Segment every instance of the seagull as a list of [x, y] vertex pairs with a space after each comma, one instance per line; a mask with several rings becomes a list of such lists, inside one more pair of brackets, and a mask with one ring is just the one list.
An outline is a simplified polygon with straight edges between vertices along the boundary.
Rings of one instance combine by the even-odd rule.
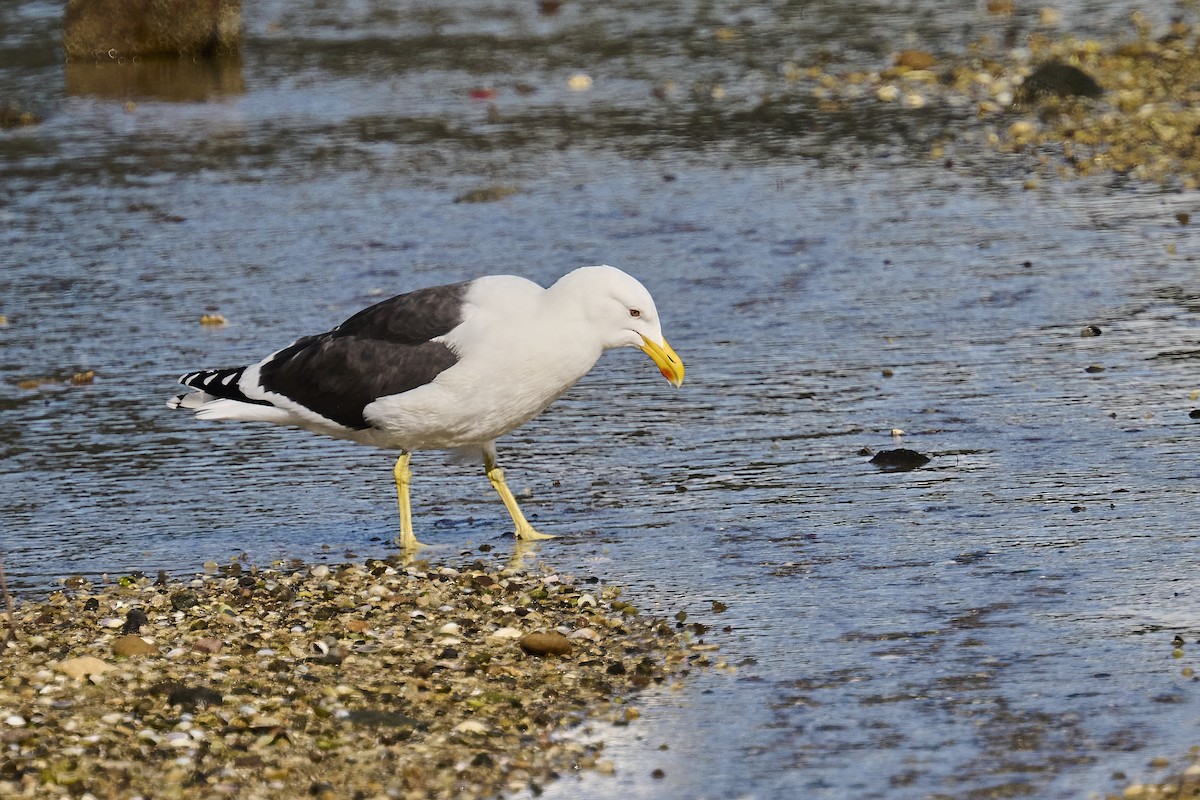
[[682, 361], [663, 336], [654, 299], [639, 281], [615, 267], [604, 265], [574, 269], [546, 288], [519, 276], [497, 275], [400, 294], [364, 309], [328, 332], [303, 337], [250, 366], [189, 372], [178, 381], [194, 390], [171, 399], [167, 407], [191, 410], [201, 419], [259, 421], [285, 425], [400, 452], [393, 470], [399, 506], [401, 550], [412, 551], [421, 546], [413, 531], [410, 495], [412, 453], [421, 450], [454, 450], [461, 456], [481, 457], [486, 475], [514, 521], [516, 540], [526, 541], [553, 538], [534, 529], [521, 511], [496, 460], [495, 440], [534, 418], [584, 376], [607, 349], [630, 347], [644, 351], [673, 386], [681, 387], [686, 372]]

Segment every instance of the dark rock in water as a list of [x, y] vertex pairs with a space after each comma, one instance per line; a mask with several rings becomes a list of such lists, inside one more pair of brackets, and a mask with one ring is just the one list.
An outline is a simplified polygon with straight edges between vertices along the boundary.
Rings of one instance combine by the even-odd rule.
[[167, 699], [169, 705], [179, 705], [184, 708], [189, 709], [199, 708], [211, 705], [219, 705], [223, 703], [223, 697], [220, 692], [210, 688], [201, 686], [186, 686], [177, 684], [170, 687]]
[[1200, 419], [1200, 409], [1194, 409], [1189, 414], [1190, 419]]
[[1079, 68], [1056, 61], [1050, 61], [1041, 65], [1031, 73], [1017, 89], [1014, 96], [1014, 104], [1021, 105], [1052, 97], [1098, 97], [1104, 92], [1101, 86], [1090, 76]]
[[176, 0], [68, 0], [64, 22], [63, 45], [68, 59], [97, 59], [112, 60], [151, 56], [176, 57], [183, 55], [205, 57], [236, 52], [241, 44], [241, 0], [210, 0], [206, 2], [180, 2]]
[[99, 603], [97, 599], [93, 597], [88, 599], [84, 604], [84, 612], [96, 612], [99, 608]]
[[133, 608], [128, 612], [125, 623], [122, 628], [122, 634], [136, 634], [140, 630], [142, 626], [148, 623], [148, 618], [144, 611], [138, 608]]
[[1096, 325], [1086, 325], [1081, 331], [1081, 336], [1086, 337], [1093, 337], [1102, 335], [1102, 330]]
[[869, 462], [886, 471], [906, 471], [915, 469], [924, 465], [930, 461], [929, 457], [916, 451], [907, 448], [879, 451]]

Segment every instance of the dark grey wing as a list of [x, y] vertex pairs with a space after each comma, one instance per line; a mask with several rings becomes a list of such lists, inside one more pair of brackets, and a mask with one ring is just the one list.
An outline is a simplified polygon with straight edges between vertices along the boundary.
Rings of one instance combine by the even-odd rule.
[[259, 384], [265, 391], [280, 394], [326, 418], [354, 430], [370, 427], [362, 414], [366, 406], [380, 397], [402, 393], [426, 384], [459, 360], [449, 346], [430, 340], [442, 336], [461, 323], [463, 300], [469, 284], [462, 283], [415, 291], [392, 298], [365, 309], [328, 333], [302, 338], [270, 358], [259, 370]]
[[370, 426], [362, 415], [365, 407], [380, 397], [401, 393], [429, 383], [439, 374], [457, 362], [458, 358], [450, 348], [437, 342], [408, 345], [351, 336], [338, 336], [332, 332], [302, 339], [276, 354], [260, 368], [260, 387], [268, 392], [277, 393], [345, 427], [362, 430]]
[[360, 311], [333, 330], [334, 335], [353, 336], [410, 345], [419, 345], [446, 334], [462, 322], [464, 301], [470, 282], [427, 288], [396, 296]]

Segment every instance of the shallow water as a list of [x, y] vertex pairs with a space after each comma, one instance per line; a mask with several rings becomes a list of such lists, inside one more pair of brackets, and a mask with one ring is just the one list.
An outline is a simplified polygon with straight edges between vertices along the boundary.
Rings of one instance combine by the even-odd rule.
[[[877, 108], [828, 122], [797, 99], [765, 116], [749, 100], [784, 62], [827, 49], [844, 62], [878, 66], [895, 46], [935, 40], [950, 50], [1017, 24], [930, 2], [892, 13], [863, 4], [687, 5], [670, 15], [640, 5], [566, 6], [555, 17], [478, 2], [399, 16], [376, 4], [247, 7], [247, 48], [232, 74], [193, 76], [207, 102], [126, 92], [69, 76], [54, 53], [56, 5], [3, 3], [3, 94], [47, 117], [39, 127], [0, 133], [0, 342], [0, 540], [11, 585], [35, 595], [65, 575], [194, 570], [205, 560], [339, 559], [388, 553], [396, 524], [389, 454], [282, 429], [202, 423], [162, 407], [182, 371], [242, 363], [340, 321], [380, 295], [502, 271], [546, 281], [579, 264], [612, 262], [643, 278], [658, 299], [666, 334], [688, 364], [688, 384], [674, 392], [641, 355], [616, 351], [551, 411], [501, 442], [501, 458], [535, 525], [563, 536], [536, 551], [548, 566], [621, 584], [647, 613], [687, 613], [737, 666], [638, 699], [644, 716], [627, 729], [601, 730], [618, 774], [557, 782], [548, 797], [1077, 797], [1118, 787], [1113, 772], [1144, 777], [1150, 757], [1181, 755], [1198, 740], [1194, 644], [1172, 659], [1171, 637], [1197, 638], [1194, 527], [1200, 511], [1194, 471], [1198, 241], [1174, 213], [1195, 210], [1196, 197], [1101, 181], [1022, 188], [1023, 167], [975, 148], [965, 128], [951, 167], [925, 160], [929, 141], [965, 125], [960, 113], [886, 116]], [[484, 542], [506, 559], [505, 514], [478, 470], [423, 453], [414, 460], [417, 527], [433, 558], [455, 564]], [[880, 473], [859, 450], [890, 448], [895, 427], [932, 462], [913, 473]], [[1080, 32], [1123, 31], [1120, 4], [1063, 6]], [[17, 382], [96, 370], [94, 384], [20, 389]], [[521, 190], [497, 203], [454, 203], [463, 192], [493, 184]], [[732, 50], [713, 46], [713, 27], [740, 31]], [[576, 70], [595, 78], [587, 94], [564, 88]], [[230, 321], [217, 329], [196, 324], [211, 309]], [[495, 86], [494, 112], [469, 93]], [[727, 88], [724, 106], [703, 99], [716, 82]], [[664, 101], [649, 92], [675, 80]]]

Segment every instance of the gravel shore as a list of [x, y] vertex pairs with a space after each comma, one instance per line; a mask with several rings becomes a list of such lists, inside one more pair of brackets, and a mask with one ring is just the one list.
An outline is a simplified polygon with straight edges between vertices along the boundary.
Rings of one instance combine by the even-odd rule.
[[43, 601], [18, 605], [12, 622], [16, 636], [2, 650], [4, 677], [0, 690], [0, 797], [193, 798], [493, 797], [507, 791], [533, 790], [559, 775], [582, 769], [614, 770], [596, 745], [573, 742], [569, 729], [586, 719], [628, 724], [640, 715], [632, 702], [643, 687], [677, 681], [693, 666], [710, 664], [715, 647], [695, 637], [704, 627], [648, 618], [620, 597], [620, 590], [546, 571], [475, 563], [464, 568], [407, 566], [397, 560], [265, 570], [236, 563], [186, 581], [130, 577], [102, 587], [75, 580]]

